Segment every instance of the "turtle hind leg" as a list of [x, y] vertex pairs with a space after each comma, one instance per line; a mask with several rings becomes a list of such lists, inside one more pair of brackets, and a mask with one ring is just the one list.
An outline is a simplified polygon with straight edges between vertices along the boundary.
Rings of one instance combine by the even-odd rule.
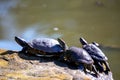
[[92, 65], [91, 64], [86, 67], [90, 70], [90, 74], [92, 70]]
[[106, 68], [105, 72], [104, 70], [105, 74], [108, 74], [109, 71], [111, 71], [109, 65], [109, 63], [105, 61], [103, 62]]
[[60, 38], [57, 39], [57, 40], [60, 44], [64, 51], [66, 51], [68, 48], [67, 43], [66, 45], [65, 41]]
[[85, 74], [87, 74], [86, 67], [87, 69], [87, 65], [85, 64], [83, 64], [84, 68], [83, 71], [84, 69]]

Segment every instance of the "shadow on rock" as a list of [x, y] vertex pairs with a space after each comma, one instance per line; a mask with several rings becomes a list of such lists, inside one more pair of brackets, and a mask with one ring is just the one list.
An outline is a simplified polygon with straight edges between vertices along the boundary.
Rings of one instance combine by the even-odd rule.
[[5, 51], [1, 53], [0, 54], [1, 55], [5, 55], [10, 54], [17, 53], [17, 51], [8, 50], [6, 51]]
[[54, 60], [54, 63], [59, 66], [62, 67], [68, 67], [70, 69], [74, 70], [79, 69], [78, 66], [74, 65], [76, 64], [69, 63], [65, 61]]
[[18, 55], [20, 58], [27, 60], [38, 60], [40, 62], [50, 62], [55, 60], [55, 58], [53, 57], [47, 57], [41, 56], [37, 56], [33, 54], [27, 54], [19, 52]]
[[[1, 55], [5, 55], [10, 54], [8, 55], [14, 54], [18, 54], [18, 56], [22, 59], [26, 60], [30, 60], [35, 61], [36, 60], [40, 62], [41, 63], [50, 62], [54, 62], [57, 66], [64, 67], [68, 67], [69, 69], [76, 70], [78, 69], [78, 67], [71, 63], [69, 63], [63, 60], [64, 61], [59, 61], [59, 57], [53, 56], [55, 57], [49, 57], [41, 56], [37, 56], [33, 54], [27, 54], [15, 51], [7, 50], [9, 51], [6, 51], [2, 53], [1, 54]], [[8, 59], [3, 57], [3, 60], [4, 58], [7, 62]], [[79, 69], [80, 69], [80, 68], [79, 67]]]
[[20, 58], [27, 60], [34, 60], [32, 61], [37, 60], [41, 63], [48, 62], [53, 62], [57, 65], [61, 67], [67, 67], [74, 70], [78, 69], [78, 67], [73, 64], [69, 63], [68, 63], [65, 61], [59, 61], [59, 57], [54, 56], [54, 57], [38, 56], [37, 56], [33, 54], [27, 54], [21, 53], [19, 52], [18, 54]]

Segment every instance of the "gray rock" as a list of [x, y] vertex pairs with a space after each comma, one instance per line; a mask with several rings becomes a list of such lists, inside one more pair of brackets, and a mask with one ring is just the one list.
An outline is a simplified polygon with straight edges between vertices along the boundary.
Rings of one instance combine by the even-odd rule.
[[82, 70], [78, 69], [73, 69], [69, 68], [67, 64], [60, 62], [54, 59], [44, 58], [42, 58], [30, 55], [26, 55], [21, 53], [17, 53], [16, 51], [9, 51], [0, 49], [0, 80], [113, 80], [112, 73], [111, 71], [108, 75], [107, 75], [103, 73], [102, 72], [98, 78], [89, 73], [85, 74]]

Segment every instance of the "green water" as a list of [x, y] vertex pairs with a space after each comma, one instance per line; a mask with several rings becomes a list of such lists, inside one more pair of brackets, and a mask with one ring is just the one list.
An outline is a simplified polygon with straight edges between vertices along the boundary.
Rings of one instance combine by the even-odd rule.
[[[83, 37], [89, 41], [87, 42], [95, 41], [99, 43], [104, 45], [111, 46], [120, 47], [120, 0], [10, 0], [0, 0], [0, 33], [1, 31], [0, 39], [3, 40], [7, 40], [14, 41], [14, 39], [13, 39], [15, 35], [20, 36], [28, 40], [31, 40], [32, 38], [41, 37], [49, 37], [56, 38], [60, 37], [64, 39], [69, 46], [75, 45], [81, 47], [79, 40], [80, 37]], [[119, 71], [120, 64], [119, 60], [120, 56], [120, 50], [104, 50], [105, 54], [108, 56], [111, 69], [113, 73], [113, 76], [115, 80], [119, 80], [120, 78], [120, 69]]]

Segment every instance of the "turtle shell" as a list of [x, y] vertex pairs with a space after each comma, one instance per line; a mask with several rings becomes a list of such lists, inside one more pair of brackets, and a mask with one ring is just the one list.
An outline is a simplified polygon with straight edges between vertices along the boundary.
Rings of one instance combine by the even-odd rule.
[[65, 40], [63, 40], [59, 38], [57, 40], [49, 38], [40, 38], [34, 39], [30, 42], [25, 41], [25, 40], [19, 37], [15, 36], [15, 40], [19, 45], [23, 47], [21, 51], [19, 52], [25, 53], [36, 54], [34, 55], [41, 56], [46, 56], [50, 57], [53, 56], [57, 56], [61, 55], [61, 52], [62, 54], [65, 50], [66, 52], [67, 46], [64, 41]]
[[74, 47], [70, 47], [69, 49], [71, 53], [70, 56], [71, 54], [70, 58], [72, 61], [80, 63], [92, 64], [94, 62], [90, 55], [83, 49], [81, 48]]
[[86, 44], [88, 45], [84, 45], [83, 47], [90, 55], [93, 59], [101, 61], [107, 61], [108, 59], [102, 51], [102, 50], [97, 47], [96, 45], [92, 44]]
[[61, 46], [57, 40], [49, 38], [36, 38], [38, 39], [34, 39], [29, 43], [28, 44], [33, 48], [39, 50], [41, 50], [48, 53], [53, 53], [62, 52], [63, 50], [62, 46]]

